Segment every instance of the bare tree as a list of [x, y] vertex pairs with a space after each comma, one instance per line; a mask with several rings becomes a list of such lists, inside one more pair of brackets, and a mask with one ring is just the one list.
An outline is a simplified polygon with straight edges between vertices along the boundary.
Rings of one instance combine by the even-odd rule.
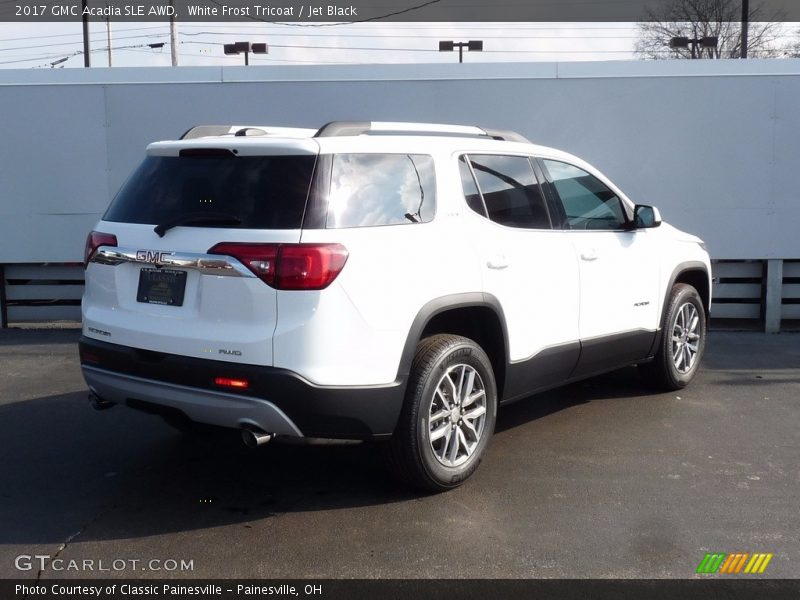
[[800, 29], [796, 32], [799, 37], [794, 40], [787, 49], [786, 54], [787, 57], [796, 58], [800, 58]]
[[[647, 20], [638, 24], [640, 35], [635, 51], [639, 56], [650, 59], [741, 58], [741, 0], [673, 0], [657, 11], [648, 10]], [[771, 58], [785, 56], [785, 49], [780, 47], [781, 28], [778, 15], [772, 15], [770, 19], [766, 18], [761, 7], [755, 6], [750, 9], [750, 24], [748, 30], [747, 56], [754, 58]], [[700, 39], [706, 37], [717, 37], [717, 47], [707, 48], [692, 44], [687, 48], [670, 48], [670, 40], [675, 37], [687, 37], [691, 39]]]

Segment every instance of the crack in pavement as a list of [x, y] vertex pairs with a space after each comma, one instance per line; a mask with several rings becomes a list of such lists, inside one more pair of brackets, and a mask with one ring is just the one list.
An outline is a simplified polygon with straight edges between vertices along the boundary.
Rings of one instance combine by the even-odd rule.
[[35, 585], [39, 584], [42, 576], [52, 562], [60, 556], [75, 539], [81, 535], [91, 526], [117, 507], [116, 503], [105, 509], [100, 511], [96, 514], [83, 525], [82, 525], [78, 531], [69, 536], [58, 548], [55, 554], [49, 557], [49, 560], [43, 562], [37, 573], [35, 580]]

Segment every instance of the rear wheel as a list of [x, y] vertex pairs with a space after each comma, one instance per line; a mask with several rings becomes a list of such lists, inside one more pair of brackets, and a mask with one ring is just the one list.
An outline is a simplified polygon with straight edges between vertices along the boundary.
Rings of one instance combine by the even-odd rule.
[[706, 330], [705, 311], [701, 297], [695, 288], [687, 284], [676, 284], [671, 291], [664, 318], [660, 343], [653, 362], [639, 366], [640, 370], [647, 381], [667, 390], [681, 389], [690, 383], [697, 371], [705, 348]]
[[397, 429], [388, 446], [390, 463], [397, 475], [407, 483], [433, 491], [444, 491], [459, 486], [476, 470], [484, 454], [495, 425], [497, 402], [496, 385], [490, 361], [484, 351], [472, 340], [456, 335], [436, 335], [421, 341], [418, 345], [413, 363], [404, 406]]

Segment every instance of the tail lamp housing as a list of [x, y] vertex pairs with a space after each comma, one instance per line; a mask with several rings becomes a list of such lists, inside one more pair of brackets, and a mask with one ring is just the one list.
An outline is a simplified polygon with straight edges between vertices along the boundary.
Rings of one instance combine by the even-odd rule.
[[237, 259], [260, 279], [277, 290], [322, 290], [329, 286], [343, 269], [348, 257], [348, 250], [339, 243], [277, 244], [222, 242], [212, 247], [207, 253], [211, 254], [231, 256]]
[[92, 231], [87, 235], [84, 252], [84, 267], [86, 268], [99, 247], [104, 246], [111, 246], [115, 247], [119, 244], [115, 235], [96, 231]]

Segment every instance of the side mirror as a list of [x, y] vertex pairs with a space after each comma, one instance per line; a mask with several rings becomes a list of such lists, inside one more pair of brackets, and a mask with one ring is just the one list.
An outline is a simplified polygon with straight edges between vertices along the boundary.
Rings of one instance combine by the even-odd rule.
[[661, 215], [656, 207], [645, 205], [635, 205], [634, 212], [633, 225], [635, 229], [653, 228], [661, 225]]

